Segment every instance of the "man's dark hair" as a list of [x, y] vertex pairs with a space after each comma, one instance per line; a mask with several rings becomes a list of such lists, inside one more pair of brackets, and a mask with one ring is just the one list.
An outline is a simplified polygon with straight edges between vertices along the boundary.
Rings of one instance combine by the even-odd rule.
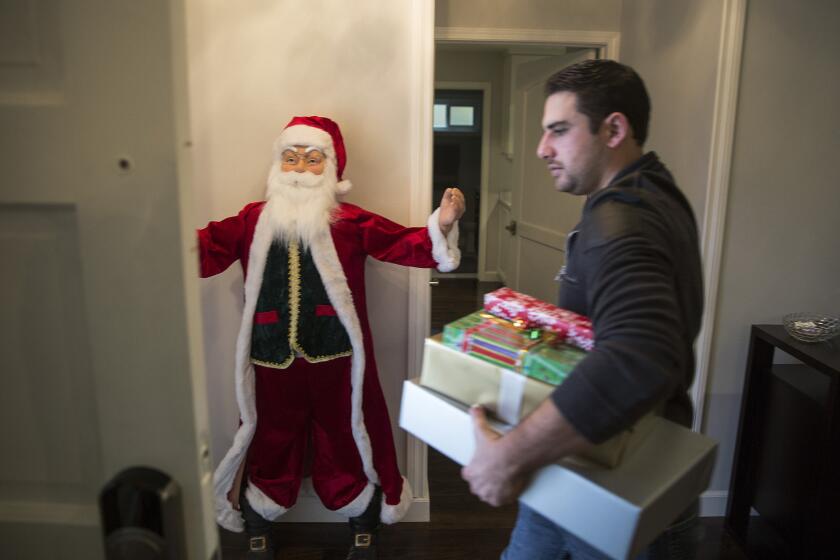
[[545, 91], [547, 96], [560, 92], [569, 92], [577, 95], [577, 110], [589, 119], [590, 129], [593, 134], [597, 132], [603, 120], [612, 112], [620, 112], [626, 116], [632, 128], [634, 138], [639, 146], [643, 145], [647, 137], [650, 111], [650, 101], [644, 83], [637, 73], [630, 67], [611, 60], [588, 60], [567, 67], [551, 76], [546, 82]]

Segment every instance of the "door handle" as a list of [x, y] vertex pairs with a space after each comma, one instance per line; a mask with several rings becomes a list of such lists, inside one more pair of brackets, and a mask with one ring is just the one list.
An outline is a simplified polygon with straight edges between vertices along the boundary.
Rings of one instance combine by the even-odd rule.
[[504, 226], [504, 229], [508, 231], [512, 236], [516, 235], [517, 229], [517, 223], [515, 220], [511, 220], [511, 221], [508, 225]]
[[430, 280], [429, 283], [430, 286], [434, 287], [439, 285], [439, 281], [437, 280]]
[[141, 558], [157, 560], [174, 560], [186, 557], [186, 535], [183, 518], [182, 492], [179, 485], [167, 475], [160, 471], [149, 467], [130, 467], [117, 474], [102, 490], [99, 497], [100, 512], [107, 560], [126, 560], [132, 558]]

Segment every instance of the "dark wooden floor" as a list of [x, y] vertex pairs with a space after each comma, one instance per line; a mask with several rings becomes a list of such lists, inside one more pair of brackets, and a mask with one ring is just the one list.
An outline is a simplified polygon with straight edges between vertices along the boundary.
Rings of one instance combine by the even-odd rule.
[[[506, 543], [516, 515], [516, 507], [493, 508], [482, 503], [470, 494], [465, 482], [460, 478], [460, 466], [430, 449], [429, 458], [429, 480], [432, 499], [431, 521], [427, 523], [402, 523], [385, 527], [380, 534], [380, 559], [420, 560], [425, 559], [456, 560], [497, 560]], [[343, 524], [299, 523], [277, 523], [275, 527], [275, 535], [280, 547], [278, 558], [285, 560], [343, 560], [349, 545], [349, 528]], [[245, 537], [235, 534], [222, 530], [223, 560], [244, 559]]]
[[[493, 508], [482, 503], [470, 493], [467, 484], [460, 478], [460, 466], [429, 448], [429, 482], [432, 507], [430, 523], [401, 523], [383, 528], [380, 535], [380, 560], [497, 560], [507, 543], [516, 515], [516, 506]], [[342, 560], [349, 545], [349, 530], [345, 524], [301, 523], [277, 523], [273, 530], [279, 547], [277, 558], [284, 560]], [[480, 308], [483, 293], [496, 288], [499, 284], [480, 284], [474, 280], [442, 279], [433, 291], [432, 318], [433, 329]], [[697, 560], [747, 560], [745, 556], [723, 529], [722, 518], [701, 518], [703, 535]], [[244, 535], [220, 530], [223, 560], [242, 560], [247, 540]]]
[[439, 285], [432, 287], [431, 320], [432, 335], [441, 331], [444, 325], [483, 307], [483, 295], [502, 286], [502, 284], [494, 282], [479, 282], [474, 279], [452, 279], [444, 277], [438, 279]]
[[[380, 560], [497, 560], [507, 543], [516, 515], [516, 506], [493, 508], [484, 504], [471, 495], [466, 484], [460, 477], [460, 466], [430, 448], [429, 453], [429, 480], [432, 503], [431, 519], [429, 523], [401, 523], [386, 527], [380, 533]], [[349, 531], [346, 525], [333, 523], [277, 523], [273, 532], [279, 547], [277, 559], [286, 560], [342, 560], [349, 544]], [[702, 538], [697, 560], [747, 560], [742, 551], [724, 532], [722, 518], [701, 518]], [[223, 560], [243, 560], [246, 543], [245, 535], [221, 530]]]

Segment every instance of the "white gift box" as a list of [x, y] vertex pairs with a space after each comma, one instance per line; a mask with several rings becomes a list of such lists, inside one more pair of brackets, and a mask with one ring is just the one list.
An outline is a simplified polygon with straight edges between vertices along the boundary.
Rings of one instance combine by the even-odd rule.
[[[569, 459], [541, 468], [520, 498], [522, 502], [612, 558], [621, 559], [632, 558], [651, 542], [708, 487], [715, 460], [717, 443], [705, 436], [658, 417], [651, 417], [648, 429], [632, 434], [621, 464], [613, 470], [579, 460]], [[401, 427], [461, 465], [467, 464], [474, 453], [475, 444], [472, 420], [466, 406], [420, 385], [415, 378], [404, 382], [400, 418]], [[501, 433], [512, 428], [508, 425], [493, 423], [493, 428]]]

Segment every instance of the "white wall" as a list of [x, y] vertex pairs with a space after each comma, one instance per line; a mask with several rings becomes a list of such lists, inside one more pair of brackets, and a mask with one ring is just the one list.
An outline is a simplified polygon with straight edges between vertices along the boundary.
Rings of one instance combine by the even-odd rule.
[[840, 4], [829, 0], [808, 3], [808, 10], [796, 3], [770, 0], [748, 4], [725, 242], [713, 351], [705, 432], [722, 442], [711, 490], [728, 491], [751, 324], [781, 322], [781, 316], [791, 311], [812, 310], [840, 314], [840, 220], [840, 189], [837, 184], [836, 159], [840, 146], [837, 131], [840, 126], [840, 75], [837, 71], [836, 53], [840, 52]]
[[622, 0], [435, 0], [435, 27], [473, 27], [539, 29], [589, 31], [614, 31], [619, 30]]
[[[261, 199], [270, 162], [271, 143], [292, 115], [319, 114], [334, 118], [342, 128], [348, 152], [346, 175], [355, 185], [347, 200], [406, 224], [410, 213], [409, 187], [411, 154], [417, 139], [411, 137], [412, 64], [416, 9], [408, 2], [324, 0], [313, 6], [270, 0], [256, 0], [244, 3], [219, 0], [192, 0], [188, 3], [191, 112], [195, 156], [196, 226], [237, 213], [247, 202]], [[218, 462], [229, 445], [239, 419], [233, 392], [233, 355], [242, 302], [242, 272], [237, 264], [225, 273], [203, 282], [205, 343], [214, 460]], [[382, 383], [394, 422], [396, 417], [401, 382], [406, 375], [408, 290], [407, 269], [373, 262], [366, 270], [370, 313]], [[398, 454], [404, 464], [404, 436], [395, 426]]]
[[691, 203], [698, 221], [698, 226], [702, 224], [707, 186], [716, 74], [723, 0], [636, 0], [625, 3], [621, 23], [621, 62], [632, 66], [645, 81], [652, 103], [652, 116], [646, 149], [656, 151], [672, 172]]

